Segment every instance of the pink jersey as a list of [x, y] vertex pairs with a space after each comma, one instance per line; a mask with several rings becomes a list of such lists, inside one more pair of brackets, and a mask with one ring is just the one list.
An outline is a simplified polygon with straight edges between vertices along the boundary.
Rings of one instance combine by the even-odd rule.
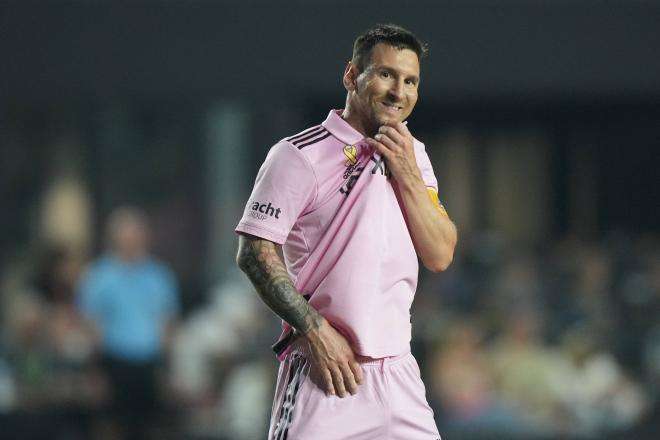
[[[357, 354], [377, 358], [400, 355], [408, 352], [411, 336], [410, 309], [417, 283], [418, 261], [389, 173], [382, 158], [366, 142], [364, 136], [341, 118], [341, 111], [332, 110], [322, 124], [282, 140], [272, 147], [259, 171], [254, 188], [236, 231], [260, 237], [282, 245], [286, 266], [296, 287], [323, 316], [348, 339]], [[417, 162], [426, 185], [437, 191], [437, 182], [423, 144], [415, 139], [414, 145]], [[283, 335], [291, 328], [285, 322]]]

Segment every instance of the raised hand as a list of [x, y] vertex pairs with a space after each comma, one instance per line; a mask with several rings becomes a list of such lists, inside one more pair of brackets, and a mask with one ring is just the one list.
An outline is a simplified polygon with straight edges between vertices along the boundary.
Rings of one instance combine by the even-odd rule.
[[384, 157], [388, 167], [394, 177], [398, 181], [409, 178], [421, 179], [421, 173], [417, 164], [414, 151], [413, 137], [405, 124], [399, 122], [381, 126], [373, 138], [367, 138], [367, 142], [374, 148]]

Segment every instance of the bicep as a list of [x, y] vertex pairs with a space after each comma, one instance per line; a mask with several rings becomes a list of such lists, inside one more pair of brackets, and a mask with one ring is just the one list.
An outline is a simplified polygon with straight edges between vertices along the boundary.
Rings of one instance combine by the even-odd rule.
[[284, 262], [283, 264], [281, 245], [266, 239], [244, 233], [240, 233], [239, 238], [238, 252], [236, 260], [239, 267], [249, 276], [261, 274], [272, 274], [277, 270], [284, 268]]

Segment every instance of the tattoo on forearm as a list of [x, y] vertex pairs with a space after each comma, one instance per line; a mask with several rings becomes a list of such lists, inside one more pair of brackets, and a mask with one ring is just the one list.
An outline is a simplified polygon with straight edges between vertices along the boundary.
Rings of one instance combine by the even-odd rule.
[[305, 334], [321, 325], [321, 315], [313, 308], [307, 302], [294, 286], [283, 263], [280, 258], [273, 243], [264, 240], [243, 236], [240, 239], [237, 260], [239, 266], [246, 274], [267, 306], [296, 329], [299, 333]]

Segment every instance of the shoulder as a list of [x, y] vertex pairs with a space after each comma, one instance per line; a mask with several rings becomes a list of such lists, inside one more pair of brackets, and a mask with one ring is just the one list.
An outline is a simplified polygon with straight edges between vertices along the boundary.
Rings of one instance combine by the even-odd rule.
[[425, 144], [415, 137], [413, 135], [413, 143], [415, 150], [420, 151], [425, 151]]
[[413, 146], [415, 154], [419, 162], [430, 162], [430, 160], [425, 144], [413, 136]]
[[87, 267], [85, 271], [85, 276], [88, 278], [97, 278], [101, 277], [106, 276], [111, 273], [116, 269], [116, 263], [112, 257], [106, 254], [107, 255], [100, 255], [97, 259], [92, 261]]
[[318, 144], [327, 139], [332, 135], [323, 125], [319, 124], [292, 135], [284, 138], [282, 141], [290, 144], [299, 150], [302, 150], [308, 147]]
[[327, 146], [336, 142], [336, 138], [323, 125], [319, 124], [301, 131], [295, 134], [283, 138], [273, 145], [269, 151], [265, 161], [265, 165], [272, 166], [277, 163], [286, 164], [288, 170], [292, 170], [296, 164], [299, 172], [306, 169], [314, 174], [316, 173], [315, 169], [326, 157], [328, 151]]
[[173, 279], [174, 273], [169, 264], [155, 257], [150, 256], [145, 263], [146, 268], [154, 275], [168, 279]]
[[159, 286], [158, 292], [162, 293], [166, 293], [176, 288], [177, 284], [177, 279], [173, 270], [169, 264], [151, 255], [143, 264], [143, 269], [142, 273], [144, 277]]
[[90, 293], [102, 291], [104, 287], [110, 285], [116, 278], [116, 265], [112, 258], [106, 255], [103, 255], [88, 264], [81, 275], [78, 286], [82, 291], [84, 293]]

